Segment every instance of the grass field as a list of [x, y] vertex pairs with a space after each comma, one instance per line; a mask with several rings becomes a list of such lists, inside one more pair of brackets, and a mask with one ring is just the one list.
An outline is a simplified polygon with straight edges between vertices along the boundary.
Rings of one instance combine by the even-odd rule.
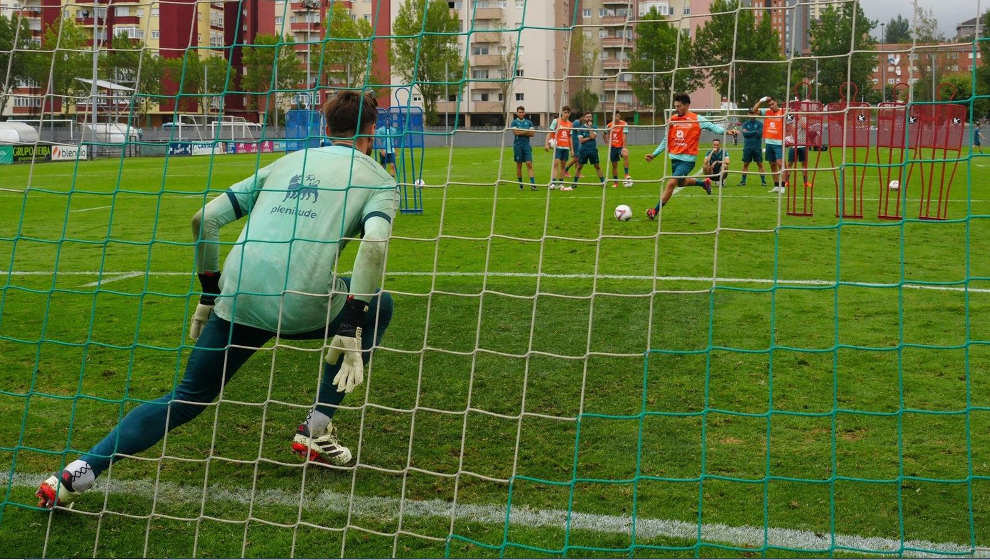
[[[537, 193], [495, 179], [515, 179], [510, 149], [428, 149], [424, 213], [396, 219], [384, 287], [396, 296], [395, 315], [365, 383], [335, 419], [358, 461], [342, 470], [303, 465], [287, 450], [290, 436], [316, 394], [320, 342], [281, 341], [265, 348], [241, 370], [216, 405], [136, 460], [121, 461], [69, 511], [49, 513], [33, 507], [36, 483], [100, 439], [136, 401], [159, 397], [177, 381], [189, 351], [185, 329], [196, 302], [189, 218], [206, 200], [276, 156], [153, 158], [9, 166], [0, 173], [0, 315], [0, 550], [4, 556], [252, 556], [526, 556], [790, 556], [966, 554], [990, 543], [990, 158], [964, 161], [955, 177], [946, 222], [919, 221], [917, 185], [907, 186], [906, 220], [876, 220], [877, 173], [867, 174], [864, 219], [837, 219], [832, 176], [817, 176], [815, 217], [786, 216], [782, 200], [758, 186], [736, 187], [737, 177], [711, 197], [695, 186], [677, 193], [656, 223], [642, 215], [657, 200], [661, 162], [642, 163], [647, 146], [632, 147], [634, 188], [603, 189], [588, 183], [569, 193], [547, 191], [549, 155], [537, 152]], [[631, 204], [635, 218], [624, 224], [611, 218], [618, 203]], [[349, 270], [353, 244], [339, 265]]]

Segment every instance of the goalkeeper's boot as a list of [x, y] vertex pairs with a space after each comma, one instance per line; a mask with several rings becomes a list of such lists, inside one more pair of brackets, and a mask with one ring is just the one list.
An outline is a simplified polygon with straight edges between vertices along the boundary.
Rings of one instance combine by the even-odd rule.
[[35, 494], [39, 499], [38, 506], [47, 509], [51, 509], [57, 506], [64, 506], [69, 504], [75, 500], [81, 493], [73, 490], [73, 476], [68, 470], [64, 470], [57, 475], [53, 475], [42, 482]]
[[655, 220], [658, 212], [655, 208], [648, 208], [646, 211], [646, 216], [651, 220]]
[[339, 444], [336, 427], [331, 423], [323, 435], [315, 437], [311, 436], [307, 424], [299, 424], [292, 443], [292, 449], [299, 456], [310, 461], [331, 465], [343, 466], [350, 462], [352, 458], [351, 450]]

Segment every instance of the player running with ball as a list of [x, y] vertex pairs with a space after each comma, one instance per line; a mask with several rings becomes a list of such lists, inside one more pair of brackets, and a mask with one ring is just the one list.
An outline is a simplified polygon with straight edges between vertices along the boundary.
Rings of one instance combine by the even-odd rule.
[[[322, 108], [333, 144], [325, 147], [304, 149], [285, 155], [206, 204], [191, 220], [196, 242], [196, 266], [203, 292], [191, 321], [189, 334], [196, 342], [188, 360], [183, 379], [170, 393], [132, 409], [106, 437], [60, 472], [46, 479], [36, 492], [40, 508], [66, 504], [91, 487], [97, 477], [115, 461], [142, 452], [160, 441], [169, 430], [179, 427], [202, 413], [250, 356], [272, 338], [329, 340], [315, 405], [297, 429], [290, 447], [308, 460], [341, 466], [351, 461], [351, 451], [339, 443], [332, 417], [344, 397], [363, 382], [365, 364], [391, 321], [392, 297], [380, 290], [388, 241], [399, 200], [395, 181], [372, 157], [377, 109], [374, 97], [345, 91], [327, 101]], [[361, 237], [351, 278], [338, 277], [335, 268], [339, 252], [350, 238]], [[219, 270], [220, 228], [246, 216], [248, 220]]]
[[667, 135], [651, 154], [645, 156], [646, 161], [650, 162], [666, 149], [670, 155], [672, 176], [668, 179], [658, 204], [653, 208], [648, 208], [646, 214], [649, 219], [654, 220], [663, 206], [668, 202], [677, 186], [700, 185], [709, 196], [711, 192], [711, 179], [707, 177], [701, 182], [687, 175], [693, 170], [697, 159], [699, 142], [702, 129], [706, 129], [717, 135], [727, 134], [734, 135], [739, 133], [735, 130], [727, 130], [709, 121], [704, 117], [690, 111], [690, 97], [685, 93], [678, 93], [673, 97], [675, 110], [667, 124]]

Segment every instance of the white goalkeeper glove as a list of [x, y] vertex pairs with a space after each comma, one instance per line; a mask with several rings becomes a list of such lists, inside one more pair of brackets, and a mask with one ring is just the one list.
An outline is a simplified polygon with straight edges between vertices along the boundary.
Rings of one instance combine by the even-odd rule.
[[764, 103], [770, 100], [771, 99], [770, 96], [763, 96], [759, 101], [760, 103]]
[[199, 302], [190, 322], [189, 335], [192, 340], [198, 340], [203, 328], [208, 321], [214, 306], [216, 297], [220, 293], [218, 272], [199, 273], [198, 275], [202, 289], [202, 294]]
[[349, 393], [362, 383], [364, 375], [362, 356], [362, 326], [368, 307], [365, 302], [349, 297], [345, 303], [340, 315], [341, 321], [336, 333], [331, 341], [325, 360], [333, 366], [342, 358], [338, 372], [333, 379], [333, 383], [339, 392]]

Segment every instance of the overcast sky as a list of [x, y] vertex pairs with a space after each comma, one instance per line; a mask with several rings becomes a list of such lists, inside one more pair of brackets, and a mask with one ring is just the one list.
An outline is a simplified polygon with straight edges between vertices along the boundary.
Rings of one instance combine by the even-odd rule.
[[[932, 11], [939, 22], [939, 29], [949, 40], [955, 36], [955, 29], [958, 24], [977, 15], [977, 0], [918, 0], [919, 5], [927, 10]], [[860, 3], [868, 18], [886, 23], [898, 14], [902, 15], [910, 21], [912, 18], [913, 0], [861, 0]], [[981, 12], [990, 9], [990, 0], [979, 0]], [[879, 27], [874, 32], [875, 37], [879, 35]]]

